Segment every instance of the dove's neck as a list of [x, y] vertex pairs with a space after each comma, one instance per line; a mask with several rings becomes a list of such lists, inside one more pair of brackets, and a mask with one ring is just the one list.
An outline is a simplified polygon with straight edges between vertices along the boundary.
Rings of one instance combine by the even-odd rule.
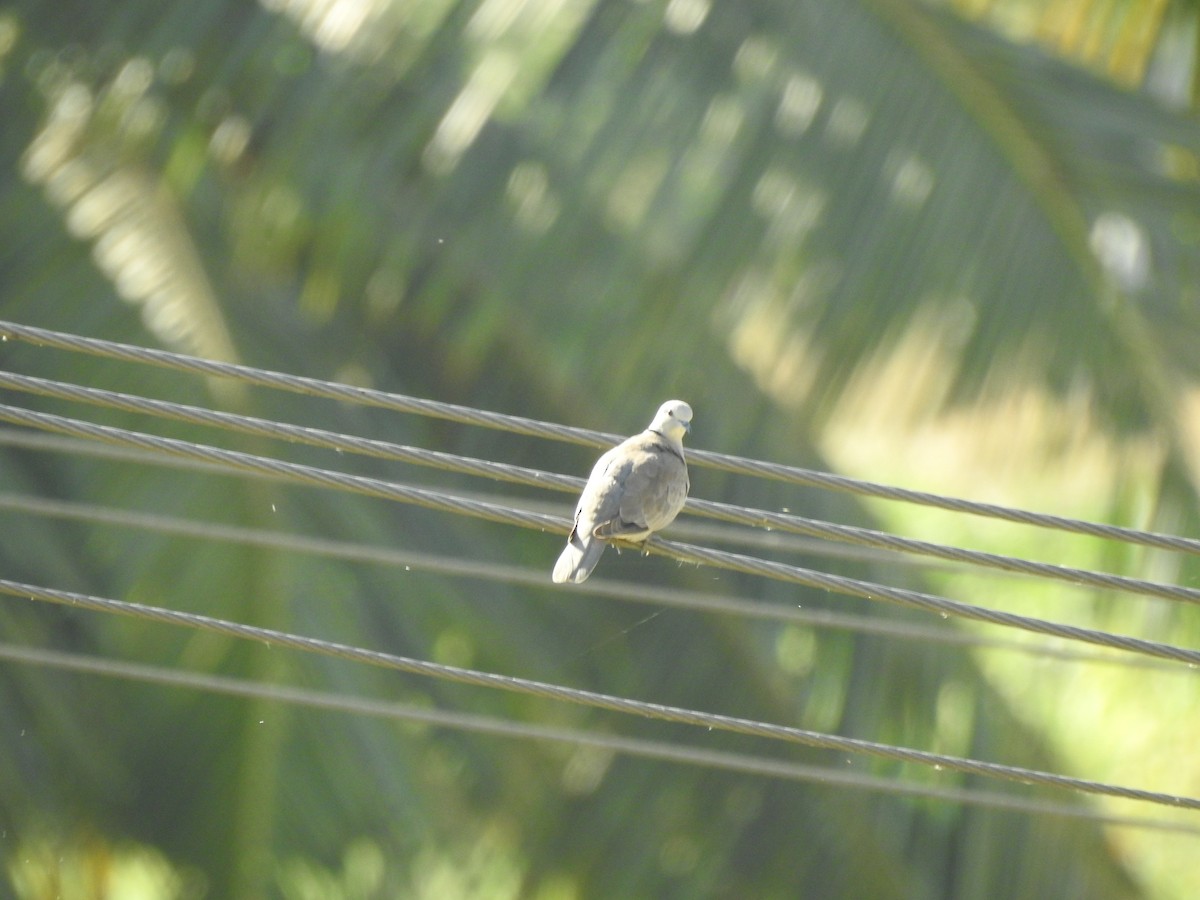
[[664, 431], [653, 428], [648, 431], [662, 439], [672, 451], [682, 459], [684, 455], [683, 447], [681, 437], [673, 434], [669, 434]]

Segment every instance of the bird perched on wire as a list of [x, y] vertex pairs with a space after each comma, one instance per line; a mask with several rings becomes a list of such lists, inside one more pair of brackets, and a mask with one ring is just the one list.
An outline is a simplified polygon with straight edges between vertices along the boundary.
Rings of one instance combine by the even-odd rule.
[[594, 466], [579, 500], [567, 545], [556, 562], [552, 576], [554, 583], [582, 582], [588, 578], [610, 540], [639, 542], [670, 524], [682, 509], [689, 491], [689, 480], [681, 439], [690, 429], [692, 409], [685, 401], [671, 400], [661, 406], [647, 430], [626, 440], [603, 454]]

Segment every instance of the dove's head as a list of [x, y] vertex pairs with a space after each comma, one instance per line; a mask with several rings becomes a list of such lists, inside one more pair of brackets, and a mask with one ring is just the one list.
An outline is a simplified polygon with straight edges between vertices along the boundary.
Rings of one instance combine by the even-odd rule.
[[690, 431], [690, 425], [692, 417], [692, 409], [686, 402], [678, 400], [670, 400], [663, 404], [657, 412], [649, 430], [657, 432], [670, 440], [681, 442], [684, 434]]

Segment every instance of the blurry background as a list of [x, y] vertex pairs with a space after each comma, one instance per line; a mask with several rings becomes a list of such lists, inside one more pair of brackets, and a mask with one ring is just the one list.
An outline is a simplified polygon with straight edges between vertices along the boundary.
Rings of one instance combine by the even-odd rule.
[[[1196, 116], [1200, 6], [1193, 0], [957, 0], [943, 4], [890, 0], [208, 0], [0, 4], [0, 318], [623, 433], [640, 430], [661, 400], [679, 395], [696, 408], [692, 445], [1035, 509], [1197, 536], [1200, 129]], [[0, 662], [0, 893], [24, 896], [538, 897], [1197, 897], [1196, 838], [688, 767]], [[547, 578], [561, 539], [353, 497], [22, 445], [6, 430], [0, 448], [0, 577], [214, 615], [459, 665], [1193, 796], [1200, 794], [1195, 675], [666, 610], [552, 589]], [[903, 766], [688, 732], [130, 621], [0, 598], [0, 636], [8, 642], [647, 737], [667, 737], [943, 785], [980, 783]], [[2, 368], [584, 475], [594, 451], [189, 378], [10, 343], [0, 349]], [[694, 471], [693, 494], [1054, 561], [1195, 584], [1196, 566], [1162, 554]], [[1199, 646], [1200, 621], [1192, 608], [1025, 581], [792, 551], [786, 560], [1053, 619]], [[545, 590], [39, 515], [21, 505], [30, 498], [58, 499], [545, 570]], [[931, 624], [877, 604], [610, 552], [597, 576]], [[389, 478], [489, 492], [504, 499], [525, 491], [289, 448], [288, 457]], [[145, 421], [5, 393], [7, 401], [139, 428]], [[271, 447], [153, 422], [159, 432], [270, 453]]]

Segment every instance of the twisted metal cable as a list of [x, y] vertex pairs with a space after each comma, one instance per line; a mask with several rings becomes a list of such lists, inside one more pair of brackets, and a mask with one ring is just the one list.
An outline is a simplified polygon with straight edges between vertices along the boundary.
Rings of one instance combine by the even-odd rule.
[[1181, 809], [1200, 810], [1200, 799], [1097, 782], [1041, 771], [845, 737], [793, 727], [647, 702], [517, 677], [446, 665], [187, 612], [41, 587], [0, 579], [0, 592], [17, 597], [126, 616], [212, 632], [236, 638], [344, 659], [437, 679], [577, 704], [641, 717], [771, 739], [833, 751], [857, 753], [961, 773], [1151, 803]]
[[584, 479], [524, 467], [347, 434], [118, 392], [0, 371], [0, 387], [196, 424], [210, 426], [252, 435], [377, 458], [414, 464], [507, 482], [577, 493], [583, 487]]
[[[39, 345], [217, 377], [232, 378], [239, 382], [502, 430], [604, 448], [620, 441], [622, 436], [392, 393], [189, 356], [158, 349], [146, 348], [0, 321], [0, 343], [11, 338]], [[1200, 540], [1034, 512], [907, 489], [787, 465], [692, 449], [687, 454], [695, 464], [729, 472], [916, 504], [1107, 539], [1200, 555]]]
[[[324, 557], [402, 567], [413, 570], [539, 588], [546, 587], [545, 571], [540, 569], [363, 544], [169, 516], [0, 492], [0, 510], [12, 510], [39, 515], [144, 530], [196, 539], [222, 541]], [[973, 632], [881, 617], [758, 601], [738, 596], [712, 594], [608, 579], [599, 577], [573, 588], [573, 592], [647, 605], [708, 612], [822, 628], [830, 628], [893, 638], [1023, 653], [1074, 662], [1141, 667], [1181, 673], [1176, 662], [1086, 649], [1062, 648], [1047, 643], [985, 636]]]
[[[582, 487], [585, 479], [530, 468], [281, 422], [12, 373], [0, 372], [0, 387], [236, 431], [242, 433], [425, 466], [517, 484], [577, 493]], [[901, 553], [911, 553], [939, 559], [1061, 581], [1076, 585], [1119, 591], [1200, 605], [1200, 589], [1161, 583], [1125, 576], [1040, 562], [897, 536], [875, 530], [689, 497], [686, 511], [716, 520]]]
[[[0, 404], [0, 420], [120, 445], [160, 451], [200, 461], [223, 463], [235, 469], [266, 474], [291, 482], [339, 489], [546, 532], [566, 534], [572, 525], [567, 518], [528, 511], [442, 492], [333, 471], [205, 445], [131, 431]], [[1195, 665], [1200, 664], [1200, 651], [989, 609], [912, 590], [901, 589], [728, 552], [666, 540], [655, 534], [637, 548], [685, 562], [705, 564], [791, 583], [900, 605], [946, 616], [955, 616]]]
[[283, 703], [314, 709], [419, 723], [494, 736], [586, 746], [625, 755], [774, 778], [929, 799], [1032, 814], [1078, 819], [1105, 825], [1158, 830], [1200, 835], [1200, 825], [1143, 817], [1111, 815], [1085, 806], [1037, 800], [1007, 793], [969, 788], [946, 788], [738, 752], [716, 751], [684, 744], [622, 736], [590, 730], [523, 723], [490, 716], [359, 697], [278, 684], [263, 684], [250, 680], [50, 650], [0, 643], [0, 660], [138, 682]]

